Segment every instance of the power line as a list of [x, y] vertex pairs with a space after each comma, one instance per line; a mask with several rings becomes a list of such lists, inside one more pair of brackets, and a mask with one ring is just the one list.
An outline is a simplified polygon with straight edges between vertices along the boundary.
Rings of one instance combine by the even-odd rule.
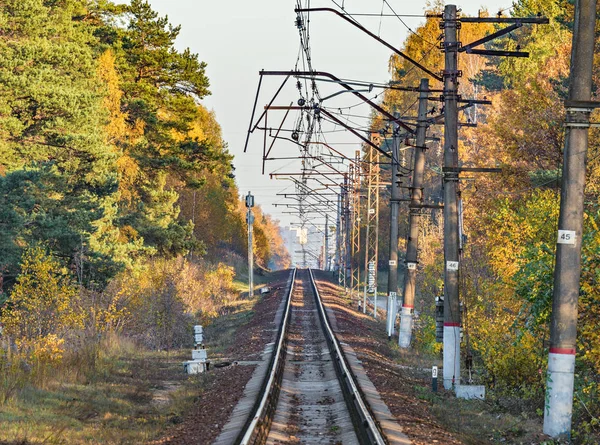
[[383, 1], [402, 24], [406, 27], [408, 31], [419, 38], [423, 41], [429, 44], [433, 44], [432, 43], [411, 29], [402, 19], [400, 15], [398, 15], [392, 7], [387, 0], [383, 0]]

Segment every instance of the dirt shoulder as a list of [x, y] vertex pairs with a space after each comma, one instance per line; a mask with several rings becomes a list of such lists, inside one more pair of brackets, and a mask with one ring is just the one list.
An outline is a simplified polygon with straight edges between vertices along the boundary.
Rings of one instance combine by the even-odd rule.
[[222, 368], [214, 368], [216, 363], [258, 360], [267, 343], [274, 341], [276, 330], [273, 322], [278, 308], [285, 293], [289, 271], [279, 271], [271, 274], [269, 284], [271, 292], [262, 296], [250, 310], [235, 315], [225, 316], [206, 329], [207, 346], [213, 366], [209, 372], [196, 378], [198, 382], [197, 387], [197, 396], [179, 423], [168, 429], [160, 439], [149, 443], [155, 445], [170, 444], [185, 445], [209, 444], [214, 441], [228, 420], [231, 413], [242, 396], [246, 385], [250, 379], [255, 366], [246, 364], [232, 365]]
[[384, 321], [378, 321], [350, 306], [339, 287], [331, 282], [331, 273], [316, 271], [315, 276], [321, 294], [327, 306], [335, 312], [337, 320], [337, 335], [340, 340], [350, 345], [355, 351], [369, 377], [394, 416], [415, 445], [428, 445], [433, 443], [474, 445], [485, 444], [538, 444], [544, 441], [540, 421], [523, 412], [519, 415], [508, 412], [493, 401], [465, 400], [457, 399], [452, 392], [445, 391], [441, 385], [436, 394], [431, 390], [431, 365], [441, 365], [439, 358], [420, 356], [413, 350], [403, 351], [397, 347], [397, 338], [388, 340]]
[[463, 442], [441, 425], [432, 413], [430, 402], [418, 396], [426, 392], [421, 379], [409, 370], [399, 368], [392, 358], [393, 353], [385, 331], [385, 325], [349, 306], [348, 301], [341, 298], [339, 288], [330, 282], [331, 274], [316, 271], [315, 275], [321, 296], [328, 307], [334, 311], [337, 322], [337, 335], [339, 340], [348, 344], [354, 349], [366, 372], [384, 401], [403, 429], [415, 445], [429, 445], [433, 443], [448, 444], [462, 444]]

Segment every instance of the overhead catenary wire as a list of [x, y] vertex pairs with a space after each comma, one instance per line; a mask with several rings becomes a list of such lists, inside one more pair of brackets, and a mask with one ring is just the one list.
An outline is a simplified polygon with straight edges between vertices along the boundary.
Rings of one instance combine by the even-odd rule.
[[396, 18], [405, 26], [408, 31], [425, 42], [429, 44], [433, 44], [430, 42], [422, 36], [417, 33], [406, 24], [404, 20], [402, 20], [401, 16], [397, 14], [387, 0], [383, 0], [383, 3], [386, 4]]

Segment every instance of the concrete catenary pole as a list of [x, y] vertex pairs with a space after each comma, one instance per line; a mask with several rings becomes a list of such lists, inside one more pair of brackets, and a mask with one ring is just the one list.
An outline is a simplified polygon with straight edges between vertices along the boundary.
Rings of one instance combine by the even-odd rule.
[[324, 256], [323, 254], [324, 261], [323, 270], [328, 271], [329, 269], [329, 216], [327, 213], [325, 216], [325, 222], [324, 245]]
[[409, 221], [409, 234], [406, 255], [406, 273], [404, 282], [399, 339], [399, 345], [403, 348], [408, 348], [411, 342], [413, 323], [414, 302], [416, 286], [416, 277], [418, 260], [417, 255], [419, 232], [419, 225], [423, 201], [423, 190], [425, 159], [425, 146], [427, 127], [427, 115], [429, 83], [427, 79], [421, 79], [420, 86], [416, 140], [413, 165], [413, 174], [411, 188], [411, 195]]
[[246, 197], [247, 216], [248, 236], [248, 266], [249, 288], [249, 296], [253, 297], [254, 292], [253, 269], [253, 228], [254, 216], [252, 212], [252, 208], [254, 205], [254, 197], [249, 191]]
[[340, 272], [341, 266], [341, 240], [342, 236], [341, 231], [341, 216], [342, 208], [341, 204], [342, 200], [342, 193], [340, 189], [340, 192], [337, 196], [337, 202], [336, 225], [336, 249], [335, 260], [334, 271], [338, 273], [338, 284], [342, 284]]
[[347, 172], [344, 176], [344, 201], [345, 235], [344, 239], [345, 243], [345, 274], [344, 276], [345, 290], [348, 291], [348, 285], [351, 280], [351, 262], [352, 260], [351, 237], [350, 205], [349, 180]]
[[581, 257], [581, 249], [583, 226], [584, 194], [589, 122], [593, 105], [589, 103], [591, 96], [596, 16], [596, 0], [577, 0], [575, 6], [575, 22], [571, 62], [571, 75], [569, 91], [569, 99], [566, 103], [567, 116], [559, 223], [558, 227], [552, 314], [550, 330], [550, 344], [543, 432], [553, 437], [570, 436], [573, 398], [576, 339], [577, 306], [580, 287]]
[[445, 5], [443, 21], [444, 35], [445, 68], [443, 73], [444, 83], [444, 168], [444, 225], [444, 318], [443, 341], [443, 380], [445, 389], [451, 389], [454, 384], [460, 384], [460, 317], [459, 294], [459, 236], [457, 190], [458, 192], [458, 121], [457, 100], [458, 82], [457, 53], [458, 49], [457, 36], [457, 10], [456, 5]]
[[398, 214], [401, 195], [401, 190], [398, 178], [399, 169], [400, 139], [398, 132], [400, 127], [396, 127], [394, 132], [394, 136], [392, 146], [392, 155], [390, 213], [390, 226], [388, 283], [387, 284], [388, 293], [387, 316], [387, 333], [389, 338], [394, 334], [397, 309], [398, 274], [397, 270], [398, 264]]

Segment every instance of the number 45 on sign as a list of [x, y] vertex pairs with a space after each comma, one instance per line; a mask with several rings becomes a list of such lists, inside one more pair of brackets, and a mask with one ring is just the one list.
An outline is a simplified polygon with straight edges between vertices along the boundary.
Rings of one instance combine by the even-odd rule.
[[568, 244], [573, 245], [575, 244], [576, 236], [576, 232], [571, 230], [558, 230], [558, 238], [557, 243], [560, 244]]

